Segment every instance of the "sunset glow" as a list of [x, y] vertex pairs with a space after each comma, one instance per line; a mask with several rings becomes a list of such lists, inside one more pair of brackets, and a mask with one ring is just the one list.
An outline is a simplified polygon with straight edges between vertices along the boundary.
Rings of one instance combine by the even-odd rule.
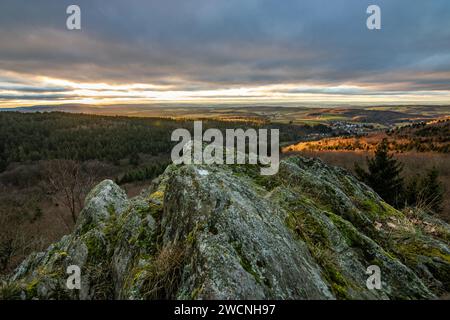
[[30, 8], [26, 10], [16, 1], [7, 0], [0, 4], [0, 108], [38, 105], [83, 104], [97, 105], [118, 104], [186, 103], [211, 104], [223, 103], [272, 104], [446, 104], [450, 103], [450, 62], [448, 1], [433, 1], [424, 10], [422, 2], [411, 5], [404, 1], [386, 2], [383, 6], [383, 24], [380, 30], [368, 30], [365, 22], [367, 5], [361, 1], [334, 1], [325, 5], [312, 1], [291, 1], [281, 8], [276, 1], [224, 1], [213, 5], [201, 0], [181, 5], [178, 1], [162, 6], [158, 1], [137, 1], [130, 5], [112, 0], [106, 9], [100, 1], [78, 1], [83, 19], [81, 30], [68, 30], [65, 25], [66, 3], [42, 0], [39, 10]]

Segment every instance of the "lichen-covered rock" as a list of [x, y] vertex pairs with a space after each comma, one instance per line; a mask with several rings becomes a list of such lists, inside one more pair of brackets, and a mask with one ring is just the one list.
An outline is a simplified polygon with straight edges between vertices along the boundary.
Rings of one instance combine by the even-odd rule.
[[240, 299], [307, 299], [334, 298], [303, 241], [295, 241], [293, 233], [289, 231], [284, 223], [286, 212], [262, 197], [249, 182], [236, 178], [231, 171], [222, 168], [185, 166], [173, 174], [171, 182], [166, 191], [164, 212], [161, 223], [163, 245], [172, 244], [185, 246], [188, 253], [180, 284], [179, 292], [180, 298], [226, 299], [230, 297]]
[[[172, 165], [139, 196], [129, 200], [121, 189], [111, 181], [106, 180], [93, 189], [87, 198], [74, 232], [52, 245], [44, 252], [30, 255], [0, 287], [0, 297], [23, 299], [348, 299], [430, 299], [448, 293], [450, 286], [449, 226], [440, 220], [419, 212], [405, 214], [384, 203], [377, 194], [342, 169], [328, 166], [317, 160], [294, 157], [281, 162], [279, 174], [261, 177], [259, 167], [251, 165]], [[70, 264], [81, 267], [81, 290], [69, 290], [66, 286], [66, 269]], [[380, 268], [382, 285], [380, 290], [368, 289], [366, 269], [373, 264]]]

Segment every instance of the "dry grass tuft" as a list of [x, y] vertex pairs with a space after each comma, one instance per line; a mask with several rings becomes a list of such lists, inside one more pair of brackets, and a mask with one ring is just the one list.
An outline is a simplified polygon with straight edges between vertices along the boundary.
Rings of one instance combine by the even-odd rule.
[[179, 284], [181, 279], [182, 267], [184, 263], [185, 255], [185, 249], [179, 245], [168, 245], [161, 249], [161, 250], [147, 270], [147, 274], [143, 286], [143, 294], [146, 299], [171, 299], [175, 298]]

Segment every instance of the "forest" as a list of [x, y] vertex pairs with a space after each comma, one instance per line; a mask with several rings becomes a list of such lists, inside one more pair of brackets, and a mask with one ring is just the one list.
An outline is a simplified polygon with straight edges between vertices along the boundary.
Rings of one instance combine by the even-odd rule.
[[[41, 250], [50, 243], [72, 230], [87, 193], [95, 185], [103, 179], [112, 179], [123, 187], [129, 195], [133, 196], [163, 172], [170, 161], [171, 148], [177, 143], [171, 141], [171, 133], [178, 128], [185, 128], [193, 132], [193, 120], [189, 118], [183, 119], [161, 118], [145, 118], [118, 116], [107, 116], [53, 112], [21, 113], [20, 112], [0, 112], [0, 273], [9, 271], [26, 255], [35, 250]], [[311, 125], [275, 124], [270, 122], [244, 118], [234, 120], [202, 119], [204, 129], [217, 128], [223, 132], [228, 128], [241, 128], [245, 130], [249, 128], [276, 128], [280, 130], [280, 143], [285, 145], [302, 140], [309, 135], [331, 135], [332, 131], [327, 125]]]
[[[170, 141], [171, 132], [178, 128], [193, 129], [193, 120], [175, 120], [163, 118], [134, 118], [62, 113], [58, 112], [42, 113], [30, 113], [0, 112], [0, 172], [5, 170], [11, 163], [55, 159], [68, 159], [81, 161], [94, 160], [105, 161], [119, 166], [121, 160], [128, 159], [135, 164], [139, 154], [152, 155], [169, 154], [174, 143]], [[323, 124], [313, 125], [276, 124], [247, 121], [239, 121], [235, 122], [203, 119], [204, 128], [217, 128], [221, 130], [228, 128], [280, 128], [280, 144], [301, 140], [309, 134], [316, 133], [331, 134], [331, 129]]]

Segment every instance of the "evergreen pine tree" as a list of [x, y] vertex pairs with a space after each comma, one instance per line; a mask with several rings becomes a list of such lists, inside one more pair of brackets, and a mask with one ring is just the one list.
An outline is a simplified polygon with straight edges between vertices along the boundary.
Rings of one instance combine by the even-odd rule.
[[355, 170], [359, 178], [372, 188], [388, 203], [398, 208], [402, 207], [403, 197], [403, 180], [401, 176], [403, 165], [389, 154], [388, 149], [388, 143], [387, 139], [383, 139], [378, 145], [373, 158], [367, 159], [368, 173], [358, 165], [355, 165]]

